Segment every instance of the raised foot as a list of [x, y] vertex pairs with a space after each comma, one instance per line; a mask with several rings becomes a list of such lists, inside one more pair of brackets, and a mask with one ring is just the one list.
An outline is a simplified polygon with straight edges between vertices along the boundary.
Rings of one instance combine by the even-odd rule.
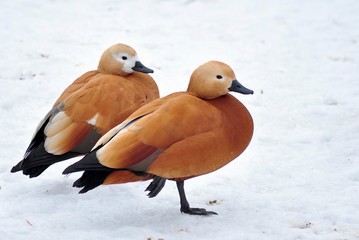
[[195, 208], [185, 207], [181, 207], [180, 211], [183, 213], [184, 213], [192, 215], [202, 215], [206, 216], [213, 215], [219, 215], [216, 212], [210, 211], [205, 210], [207, 209], [201, 208]]
[[157, 196], [157, 194], [161, 191], [165, 184], [166, 180], [166, 179], [163, 178], [158, 176], [155, 176], [152, 181], [149, 185], [145, 190], [150, 192], [146, 195], [150, 198], [154, 198], [153, 197]]

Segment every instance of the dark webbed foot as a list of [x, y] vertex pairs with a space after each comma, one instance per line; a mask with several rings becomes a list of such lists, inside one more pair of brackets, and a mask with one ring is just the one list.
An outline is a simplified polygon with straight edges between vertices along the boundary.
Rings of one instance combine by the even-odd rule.
[[154, 198], [153, 197], [157, 196], [157, 194], [161, 191], [165, 184], [166, 180], [166, 179], [163, 178], [158, 176], [155, 176], [152, 181], [149, 185], [145, 190], [150, 192], [146, 195], [150, 198]]
[[219, 215], [215, 212], [211, 211], [207, 211], [206, 209], [202, 208], [190, 208], [189, 206], [185, 207], [187, 206], [181, 206], [180, 212], [192, 215]]
[[184, 213], [192, 215], [206, 215], [204, 216], [213, 215], [219, 215], [215, 212], [211, 211], [207, 211], [206, 209], [202, 208], [190, 208], [189, 204], [186, 198], [184, 188], [184, 181], [177, 181], [177, 187], [180, 197], [180, 203], [181, 207], [180, 210], [183, 214]]

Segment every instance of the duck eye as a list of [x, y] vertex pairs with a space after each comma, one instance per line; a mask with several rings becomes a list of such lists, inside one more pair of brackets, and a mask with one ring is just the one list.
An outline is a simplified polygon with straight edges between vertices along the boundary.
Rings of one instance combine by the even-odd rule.
[[217, 75], [216, 77], [217, 79], [221, 79], [224, 78], [220, 75]]
[[122, 56], [122, 60], [127, 60], [128, 58], [126, 56]]

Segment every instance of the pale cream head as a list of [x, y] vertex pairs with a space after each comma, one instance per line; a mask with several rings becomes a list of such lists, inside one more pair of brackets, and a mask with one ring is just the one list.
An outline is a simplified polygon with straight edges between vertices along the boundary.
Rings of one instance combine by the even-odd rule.
[[139, 60], [139, 59], [135, 50], [129, 46], [124, 44], [116, 44], [105, 50], [101, 57], [98, 67], [98, 71], [105, 73], [118, 75], [122, 76], [126, 76], [130, 74], [134, 71], [133, 68]]
[[226, 64], [222, 62], [216, 61], [210, 61], [200, 66], [192, 73], [187, 91], [193, 93], [197, 96], [201, 98], [207, 99], [211, 99], [219, 97], [228, 93], [232, 83], [232, 81], [236, 79], [236, 77], [232, 69]]

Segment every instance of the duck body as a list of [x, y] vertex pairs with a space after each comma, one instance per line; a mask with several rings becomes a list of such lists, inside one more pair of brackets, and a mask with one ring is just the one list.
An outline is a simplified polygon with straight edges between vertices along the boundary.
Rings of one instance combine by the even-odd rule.
[[[135, 71], [127, 72], [118, 70], [125, 64], [112, 59], [117, 65], [117, 67], [110, 65], [109, 66], [119, 71], [115, 74], [113, 69], [106, 69], [107, 65], [102, 63], [104, 58], [108, 63], [111, 59], [107, 55], [113, 56], [116, 52], [117, 44], [105, 51], [100, 62], [98, 70], [89, 71], [78, 78], [68, 87], [65, 90], [56, 101], [53, 107], [40, 123], [28, 148], [25, 153], [24, 159], [11, 169], [12, 172], [23, 171], [24, 174], [30, 177], [35, 177], [39, 175], [52, 164], [73, 157], [84, 154], [89, 152], [102, 135], [120, 123], [140, 107], [159, 97], [159, 93], [158, 88], [154, 80], [147, 73], [153, 71], [146, 68], [141, 64], [140, 72]], [[132, 49], [125, 45], [120, 44], [120, 51], [116, 54], [122, 54], [127, 51]], [[136, 54], [133, 63], [138, 62]]]
[[[93, 170], [106, 171], [105, 177], [100, 184], [113, 184], [137, 181], [147, 180], [154, 176], [158, 176], [166, 179], [177, 180], [183, 180], [212, 172], [224, 166], [241, 154], [249, 144], [253, 133], [253, 121], [249, 112], [243, 104], [230, 94], [215, 99], [205, 100], [201, 99], [190, 93], [184, 92], [172, 94], [164, 98], [158, 99], [143, 107], [130, 116], [128, 120], [103, 137], [98, 143], [99, 147], [96, 152], [96, 164], [92, 161], [87, 162], [86, 158], [74, 165], [71, 171], [79, 171], [91, 168], [89, 172], [84, 175], [91, 180], [90, 174], [97, 175]], [[132, 175], [125, 171], [133, 171]]]
[[[82, 159], [65, 169], [64, 174], [80, 171], [84, 171], [82, 177], [75, 182], [73, 186], [83, 188], [80, 193], [86, 192], [102, 184], [114, 184], [154, 179], [146, 190], [150, 191], [149, 196], [153, 197], [157, 195], [164, 185], [166, 179], [176, 181], [179, 190], [181, 201], [181, 211], [186, 213], [204, 215], [212, 214], [214, 213], [200, 209], [190, 208], [185, 196], [183, 186], [184, 180], [212, 172], [222, 167], [240, 155], [250, 143], [253, 133], [253, 120], [247, 108], [238, 100], [228, 93], [230, 86], [227, 82], [221, 83], [227, 92], [214, 94], [208, 91], [191, 91], [191, 82], [187, 92], [178, 92], [153, 101], [137, 110], [122, 123], [111, 130], [98, 141], [93, 150]], [[234, 79], [234, 74], [230, 74], [230, 79]], [[213, 89], [218, 91], [215, 83]]]

